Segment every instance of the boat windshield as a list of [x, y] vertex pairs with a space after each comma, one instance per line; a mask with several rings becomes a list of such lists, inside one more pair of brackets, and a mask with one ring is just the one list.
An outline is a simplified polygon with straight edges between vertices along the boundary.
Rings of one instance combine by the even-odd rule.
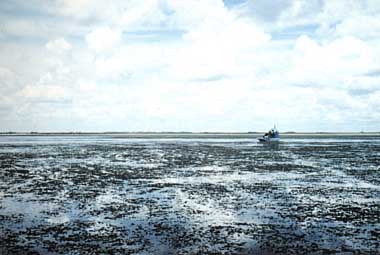
[[277, 138], [279, 137], [279, 133], [276, 129], [272, 129], [266, 133], [265, 134], [264, 136], [266, 136], [270, 138]]

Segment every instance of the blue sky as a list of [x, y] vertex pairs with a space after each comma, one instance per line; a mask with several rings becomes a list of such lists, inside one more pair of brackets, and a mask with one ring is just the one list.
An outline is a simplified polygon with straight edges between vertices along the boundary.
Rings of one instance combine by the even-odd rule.
[[380, 131], [380, 0], [355, 1], [343, 0], [327, 1], [317, 0], [301, 1], [279, 0], [272, 1], [262, 0], [204, 0], [165, 0], [91, 1], [87, 0], [27, 1], [3, 1], [0, 6], [0, 131], [230, 131], [243, 132], [269, 129], [275, 122], [281, 131]]

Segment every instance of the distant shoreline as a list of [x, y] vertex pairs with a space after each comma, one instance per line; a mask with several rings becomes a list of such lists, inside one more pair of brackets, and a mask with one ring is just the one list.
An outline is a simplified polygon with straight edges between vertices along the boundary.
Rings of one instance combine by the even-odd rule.
[[[0, 132], [0, 136], [104, 136], [112, 138], [255, 138], [264, 134], [265, 132], [191, 132]], [[287, 138], [291, 138], [314, 137], [318, 138], [339, 137], [371, 137], [380, 138], [380, 132], [283, 132], [280, 137]]]

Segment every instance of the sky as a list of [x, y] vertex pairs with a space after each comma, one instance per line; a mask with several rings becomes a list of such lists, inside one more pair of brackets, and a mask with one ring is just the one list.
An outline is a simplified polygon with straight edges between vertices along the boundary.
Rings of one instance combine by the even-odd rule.
[[1, 0], [0, 5], [0, 131], [32, 131], [49, 132], [80, 131], [84, 132], [119, 131], [180, 131], [237, 132], [264, 131], [276, 124], [280, 131], [380, 131], [380, 0], [249, 0], [115, 0], [54, 0], [48, 1]]

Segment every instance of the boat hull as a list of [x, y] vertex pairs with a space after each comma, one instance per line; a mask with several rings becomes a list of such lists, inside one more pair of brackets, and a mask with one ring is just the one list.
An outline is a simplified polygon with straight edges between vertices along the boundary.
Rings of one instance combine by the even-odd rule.
[[279, 142], [280, 140], [280, 138], [261, 138], [263, 137], [257, 139], [259, 140], [257, 141], [262, 142]]

